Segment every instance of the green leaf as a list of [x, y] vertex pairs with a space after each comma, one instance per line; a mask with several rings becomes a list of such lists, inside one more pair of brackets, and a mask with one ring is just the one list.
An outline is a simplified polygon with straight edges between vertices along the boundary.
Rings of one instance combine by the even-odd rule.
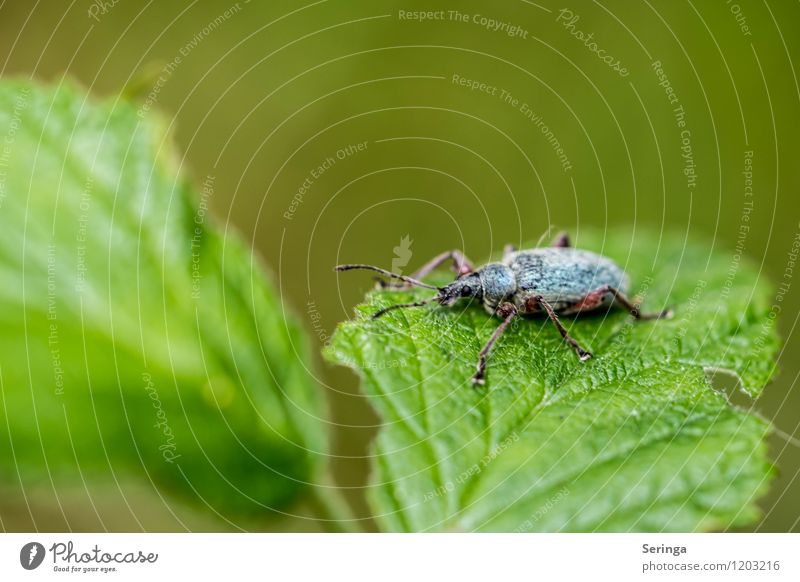
[[223, 515], [263, 515], [296, 499], [313, 476], [325, 446], [318, 400], [309, 370], [309, 350], [299, 325], [285, 310], [265, 272], [239, 238], [208, 215], [214, 196], [214, 176], [204, 178], [199, 192], [182, 177], [165, 119], [137, 111], [135, 104], [112, 99], [97, 103], [71, 84], [45, 89], [29, 82], [0, 83], [0, 310], [3, 333], [0, 337], [0, 417], [9, 430], [0, 430], [0, 479], [25, 489], [46, 484], [55, 490], [82, 479], [137, 477], [194, 500]]
[[375, 444], [371, 502], [380, 523], [388, 530], [591, 531], [670, 531], [705, 530], [747, 523], [759, 516], [754, 500], [765, 491], [773, 470], [766, 458], [767, 421], [731, 405], [726, 395], [715, 391], [706, 376], [708, 369], [722, 369], [739, 376], [741, 389], [754, 398], [772, 375], [778, 342], [769, 314], [771, 290], [752, 266], [732, 255], [680, 237], [616, 234], [604, 237], [581, 231], [577, 246], [599, 252], [618, 261], [631, 276], [633, 291], [643, 295], [647, 309], [675, 306], [674, 319], [638, 323], [622, 310], [562, 319], [572, 335], [595, 354], [592, 360], [581, 364], [547, 319], [522, 319], [505, 333], [490, 356], [486, 387], [474, 389], [470, 382], [479, 351], [499, 323], [477, 305], [459, 304], [449, 309], [430, 307], [394, 311], [374, 322], [368, 316], [386, 305], [430, 297], [431, 291], [373, 291], [353, 321], [341, 324], [326, 356], [356, 369], [364, 390], [384, 421]]

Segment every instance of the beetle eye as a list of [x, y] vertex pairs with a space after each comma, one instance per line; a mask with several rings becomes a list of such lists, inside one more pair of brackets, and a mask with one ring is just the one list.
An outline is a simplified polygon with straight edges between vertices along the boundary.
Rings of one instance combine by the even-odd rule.
[[464, 297], [468, 297], [472, 295], [472, 290], [468, 287], [462, 287], [461, 292], [461, 296]]

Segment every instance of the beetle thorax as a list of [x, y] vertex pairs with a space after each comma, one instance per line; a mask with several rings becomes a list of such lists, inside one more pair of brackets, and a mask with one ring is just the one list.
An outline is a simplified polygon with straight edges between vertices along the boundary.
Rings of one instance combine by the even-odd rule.
[[510, 267], [501, 263], [490, 263], [479, 269], [477, 273], [480, 279], [483, 296], [484, 307], [492, 314], [502, 302], [511, 298], [517, 290], [517, 284], [515, 275]]

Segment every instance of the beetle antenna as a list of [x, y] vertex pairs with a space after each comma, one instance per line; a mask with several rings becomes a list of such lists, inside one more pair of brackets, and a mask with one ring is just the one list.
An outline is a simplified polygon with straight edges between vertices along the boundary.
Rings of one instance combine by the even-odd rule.
[[391, 272], [372, 265], [356, 264], [345, 264], [343, 265], [339, 265], [334, 268], [335, 271], [345, 271], [359, 269], [370, 270], [378, 272], [386, 276], [398, 279], [416, 286], [441, 291], [441, 288], [427, 284], [407, 276], [402, 275]]
[[376, 319], [388, 312], [395, 309], [415, 307], [423, 306], [432, 302], [438, 298], [439, 296], [425, 300], [416, 302], [401, 304], [396, 304], [380, 310], [372, 315], [372, 319]]

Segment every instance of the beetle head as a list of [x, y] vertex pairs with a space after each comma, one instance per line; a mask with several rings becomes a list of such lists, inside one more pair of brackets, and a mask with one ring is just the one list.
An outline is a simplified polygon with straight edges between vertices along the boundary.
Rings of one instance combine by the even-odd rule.
[[517, 285], [515, 276], [510, 267], [501, 263], [490, 263], [477, 271], [463, 276], [446, 286], [440, 289], [439, 294], [435, 299], [442, 305], [447, 306], [452, 305], [458, 298], [471, 298], [482, 299], [484, 304], [491, 313], [504, 301], [508, 299], [516, 290]]
[[452, 305], [455, 301], [461, 298], [481, 298], [483, 295], [483, 289], [480, 277], [478, 273], [474, 272], [462, 276], [456, 280], [440, 289], [437, 297], [435, 298], [441, 305], [446, 306]]
[[513, 271], [507, 266], [501, 263], [490, 263], [477, 271], [463, 275], [451, 283], [442, 287], [437, 287], [400, 274], [392, 273], [376, 266], [357, 264], [335, 266], [336, 271], [343, 271], [355, 269], [363, 269], [375, 271], [387, 276], [401, 280], [411, 285], [437, 290], [437, 295], [428, 299], [411, 303], [393, 305], [383, 309], [374, 314], [372, 318], [378, 318], [389, 311], [397, 309], [422, 306], [432, 302], [436, 302], [443, 306], [449, 306], [459, 299], [464, 298], [470, 298], [483, 299], [484, 304], [490, 311], [496, 309], [500, 303], [514, 293], [516, 289], [516, 281]]

